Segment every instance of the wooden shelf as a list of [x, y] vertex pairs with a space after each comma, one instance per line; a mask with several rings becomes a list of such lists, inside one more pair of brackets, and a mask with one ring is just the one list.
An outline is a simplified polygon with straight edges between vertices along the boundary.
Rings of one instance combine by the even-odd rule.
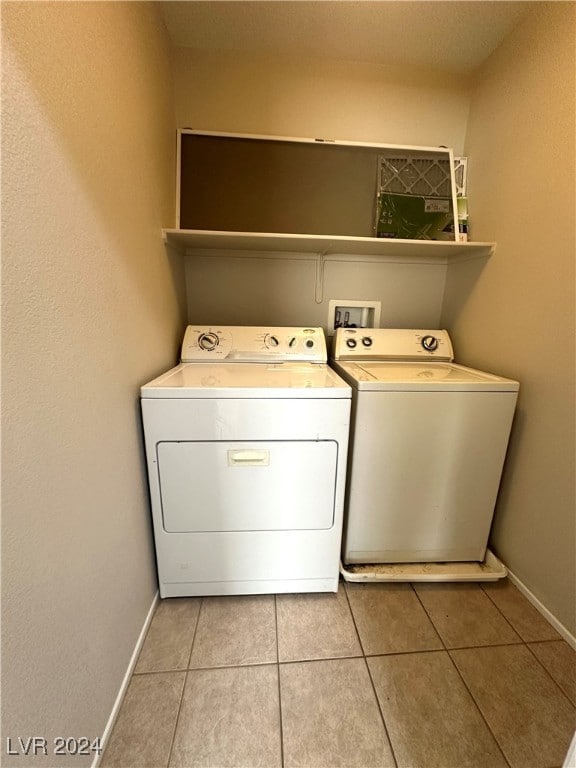
[[368, 257], [372, 260], [447, 263], [454, 261], [488, 257], [493, 253], [496, 244], [488, 242], [474, 242], [460, 243], [449, 241], [405, 240], [336, 236], [270, 233], [235, 232], [200, 230], [163, 229], [164, 242], [190, 255], [211, 252], [215, 255], [248, 255], [240, 252], [255, 252], [273, 254], [308, 254], [310, 258], [320, 255], [338, 260], [354, 260]]

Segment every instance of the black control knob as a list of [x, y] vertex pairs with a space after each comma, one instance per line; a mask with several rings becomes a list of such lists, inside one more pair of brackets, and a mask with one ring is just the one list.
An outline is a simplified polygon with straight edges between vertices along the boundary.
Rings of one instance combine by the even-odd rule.
[[421, 343], [422, 347], [427, 351], [434, 352], [438, 347], [439, 341], [435, 336], [431, 335], [427, 335], [422, 338]]
[[353, 349], [357, 346], [357, 342], [356, 339], [352, 338], [348, 338], [346, 341], [346, 345], [351, 349]]
[[364, 337], [363, 336], [362, 341], [363, 346], [367, 347], [371, 347], [373, 343], [373, 341], [371, 337]]
[[210, 332], [201, 334], [198, 339], [198, 345], [202, 350], [207, 351], [212, 351], [218, 346], [219, 342], [219, 337], [214, 333]]
[[292, 337], [289, 342], [288, 346], [291, 348], [295, 345], [297, 341], [296, 337]]
[[314, 346], [314, 342], [312, 339], [308, 339], [305, 344], [307, 348], [311, 348]]

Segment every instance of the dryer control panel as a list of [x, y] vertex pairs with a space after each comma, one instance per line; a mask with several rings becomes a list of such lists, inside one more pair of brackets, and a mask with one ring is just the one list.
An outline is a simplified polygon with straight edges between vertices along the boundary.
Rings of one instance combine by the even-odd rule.
[[449, 362], [453, 360], [453, 350], [450, 338], [446, 330], [362, 328], [340, 328], [335, 331], [332, 357], [336, 360], [411, 360], [430, 359]]
[[181, 351], [181, 362], [267, 362], [272, 363], [294, 361], [327, 363], [327, 354], [325, 338], [322, 328], [294, 327], [207, 326], [195, 326], [189, 325], [186, 330]]

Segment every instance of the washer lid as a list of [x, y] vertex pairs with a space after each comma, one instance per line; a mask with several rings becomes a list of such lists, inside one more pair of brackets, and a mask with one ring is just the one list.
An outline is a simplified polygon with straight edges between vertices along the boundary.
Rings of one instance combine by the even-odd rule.
[[141, 397], [146, 398], [351, 398], [351, 387], [325, 364], [311, 363], [224, 363], [218, 364], [196, 363], [182, 363], [141, 388]]
[[355, 363], [343, 363], [335, 364], [335, 369], [359, 390], [402, 391], [436, 390], [441, 391], [518, 391], [519, 386], [518, 382], [484, 372], [451, 363], [385, 362], [362, 361]]

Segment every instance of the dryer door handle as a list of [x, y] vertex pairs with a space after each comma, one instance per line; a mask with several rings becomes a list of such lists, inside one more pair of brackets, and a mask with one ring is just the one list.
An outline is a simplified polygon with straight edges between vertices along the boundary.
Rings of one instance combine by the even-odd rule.
[[270, 460], [269, 450], [253, 449], [241, 449], [239, 450], [228, 450], [228, 466], [269, 466]]

